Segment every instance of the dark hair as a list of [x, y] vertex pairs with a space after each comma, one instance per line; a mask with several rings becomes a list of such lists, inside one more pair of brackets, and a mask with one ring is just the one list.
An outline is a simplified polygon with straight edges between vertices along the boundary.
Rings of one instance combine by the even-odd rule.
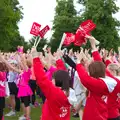
[[62, 88], [62, 90], [69, 91], [69, 86], [71, 78], [70, 77], [68, 72], [63, 70], [60, 70], [56, 71], [53, 75], [54, 80], [55, 78], [55, 85]]
[[7, 72], [8, 70], [8, 68], [5, 63], [1, 62], [0, 63], [0, 71], [3, 72]]
[[91, 76], [95, 78], [99, 78], [100, 77], [104, 78], [105, 76], [105, 71], [106, 67], [104, 63], [103, 62], [95, 61], [96, 62], [92, 62], [89, 66], [88, 68], [90, 75]]

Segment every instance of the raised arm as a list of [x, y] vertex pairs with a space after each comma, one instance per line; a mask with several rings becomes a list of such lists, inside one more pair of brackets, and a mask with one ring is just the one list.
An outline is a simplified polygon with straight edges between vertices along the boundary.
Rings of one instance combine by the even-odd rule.
[[108, 90], [104, 82], [101, 80], [96, 79], [88, 75], [88, 74], [85, 69], [82, 65], [83, 64], [77, 64], [76, 68], [79, 76], [82, 84], [90, 91], [98, 93], [103, 93], [105, 90], [107, 95]]
[[63, 58], [66, 63], [70, 66], [76, 70], [76, 65], [72, 59], [67, 55], [63, 55]]
[[35, 50], [32, 54], [34, 59], [33, 60], [33, 64], [34, 72], [36, 77], [37, 83], [40, 88], [44, 94], [47, 99], [52, 99], [55, 97], [51, 97], [56, 95], [54, 94], [53, 93], [58, 90], [56, 86], [55, 88], [55, 85], [49, 80], [48, 79], [48, 78], [44, 70], [44, 68], [38, 56], [36, 51]]
[[26, 71], [28, 71], [28, 67], [26, 61], [25, 54], [20, 53], [19, 55], [21, 60], [21, 64], [23, 65], [20, 66], [24, 67], [22, 69]]
[[61, 58], [62, 58], [62, 54], [63, 54], [61, 50], [58, 50], [55, 57], [56, 61], [56, 66], [58, 70], [67, 70], [65, 64]]
[[58, 70], [67, 70], [64, 63], [62, 59], [58, 59], [56, 62], [56, 66]]
[[82, 84], [90, 91], [98, 93], [103, 93], [105, 90], [107, 94], [108, 90], [105, 84], [102, 80], [99, 79], [99, 80], [88, 75], [88, 73], [85, 69], [81, 63], [81, 59], [82, 60], [84, 56], [83, 52], [82, 52], [78, 55], [77, 56], [77, 64], [76, 69], [80, 78]]
[[8, 68], [18, 73], [21, 73], [21, 70], [17, 69], [14, 67], [9, 63], [2, 57], [1, 52], [0, 54], [0, 60], [5, 63]]
[[90, 36], [86, 36], [87, 39], [89, 39], [91, 45], [92, 51], [92, 56], [95, 62], [96, 61], [102, 61], [102, 59], [100, 55], [96, 46], [95, 40], [96, 40], [94, 37]]

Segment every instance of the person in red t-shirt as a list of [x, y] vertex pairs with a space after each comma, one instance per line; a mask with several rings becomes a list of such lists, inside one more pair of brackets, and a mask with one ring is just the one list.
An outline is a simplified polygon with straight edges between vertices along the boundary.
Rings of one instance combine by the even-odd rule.
[[33, 62], [34, 72], [36, 77], [37, 83], [40, 88], [44, 94], [46, 98], [46, 100], [44, 104], [42, 109], [42, 113], [41, 120], [70, 120], [70, 106], [71, 106], [69, 102], [67, 96], [68, 98], [69, 92], [69, 82], [70, 78], [68, 72], [64, 70], [59, 70], [55, 72], [53, 76], [53, 80], [52, 81], [48, 80], [48, 78], [45, 73], [44, 68], [38, 56], [35, 48], [33, 48], [32, 51], [33, 59], [34, 57]]
[[[109, 80], [108, 82], [106, 79], [105, 83], [107, 83], [107, 86], [110, 92], [109, 96], [105, 98], [107, 99], [106, 100], [108, 111], [108, 120], [118, 120], [120, 119], [119, 106], [118, 107], [119, 101], [120, 85], [120, 81], [115, 77], [116, 75], [114, 71], [113, 70], [111, 72], [110, 66], [112, 65], [112, 69], [113, 69], [113, 65], [115, 69], [118, 67], [113, 64], [112, 64], [109, 63], [107, 68], [106, 71], [106, 76], [108, 76]], [[93, 57], [95, 61], [102, 61], [98, 51], [96, 51], [93, 53]], [[94, 49], [96, 49], [95, 47], [95, 43], [93, 37], [91, 40], [93, 50]], [[116, 85], [113, 87], [113, 84], [109, 84], [112, 82], [113, 82], [113, 80]], [[110, 89], [111, 86], [111, 91]]]
[[108, 97], [107, 103], [108, 105], [108, 117], [109, 119], [107, 120], [120, 120], [120, 111], [119, 113], [120, 105], [120, 80], [118, 79], [120, 79], [117, 75], [117, 71], [119, 67], [118, 65], [114, 63], [110, 63], [107, 68], [110, 73], [112, 78], [114, 78], [117, 82], [117, 86], [115, 88], [114, 92], [111, 93]]
[[[80, 64], [80, 63], [84, 56], [82, 52], [78, 57], [78, 61], [79, 60], [76, 68], [79, 75], [81, 81], [84, 86], [89, 90], [89, 94], [87, 98], [85, 109], [84, 108], [83, 120], [107, 120], [108, 118], [107, 98], [109, 94], [113, 92], [117, 84], [116, 80], [112, 78], [108, 77], [106, 77], [106, 68], [104, 63], [100, 61], [101, 59], [97, 61], [92, 62], [88, 67], [89, 75], [88, 74], [82, 64]], [[99, 58], [96, 57], [99, 57], [96, 52], [97, 51], [96, 48], [95, 44], [92, 44], [92, 40], [91, 42], [90, 40], [92, 48], [94, 52], [92, 53], [94, 58], [94, 60]], [[95, 58], [94, 56], [95, 54]]]

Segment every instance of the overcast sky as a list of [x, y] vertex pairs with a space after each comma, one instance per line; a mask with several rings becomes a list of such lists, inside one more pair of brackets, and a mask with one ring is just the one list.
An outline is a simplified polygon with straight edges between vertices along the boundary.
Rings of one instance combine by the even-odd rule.
[[[55, 9], [56, 5], [56, 0], [19, 0], [21, 6], [23, 6], [24, 10], [23, 8], [24, 17], [19, 24], [19, 26], [20, 34], [25, 37], [26, 42], [27, 41], [33, 36], [31, 35], [30, 34], [30, 30], [33, 22], [37, 22], [41, 24], [43, 28], [45, 25], [49, 25], [51, 29], [52, 27], [52, 22], [54, 18]], [[50, 30], [46, 35], [45, 37], [46, 37], [50, 38], [52, 33]], [[115, 16], [119, 21], [120, 19], [120, 12], [115, 15]], [[120, 8], [120, 0], [118, 0], [117, 4]], [[78, 5], [74, 4], [76, 5], [76, 8], [78, 8]]]

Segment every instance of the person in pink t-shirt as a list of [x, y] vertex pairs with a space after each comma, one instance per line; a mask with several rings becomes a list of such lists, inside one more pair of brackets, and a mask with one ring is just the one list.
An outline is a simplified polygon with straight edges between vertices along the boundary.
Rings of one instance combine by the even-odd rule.
[[5, 87], [6, 75], [7, 67], [4, 63], [0, 62], [0, 120], [4, 120], [3, 115], [3, 110], [5, 106], [5, 95], [6, 97]]
[[18, 61], [18, 66], [20, 66], [20, 68], [19, 69], [15, 67], [10, 64], [3, 58], [1, 54], [0, 55], [1, 62], [2, 60], [8, 67], [8, 68], [20, 74], [18, 85], [19, 90], [18, 91], [18, 97], [22, 99], [21, 100], [23, 104], [22, 103], [24, 113], [25, 114], [18, 119], [20, 120], [24, 120], [22, 119], [30, 120], [30, 96], [32, 95], [32, 91], [31, 88], [30, 88], [28, 83], [30, 79], [31, 71], [30, 69], [31, 65], [29, 60], [25, 58], [24, 54], [20, 53], [18, 55], [17, 63]]

